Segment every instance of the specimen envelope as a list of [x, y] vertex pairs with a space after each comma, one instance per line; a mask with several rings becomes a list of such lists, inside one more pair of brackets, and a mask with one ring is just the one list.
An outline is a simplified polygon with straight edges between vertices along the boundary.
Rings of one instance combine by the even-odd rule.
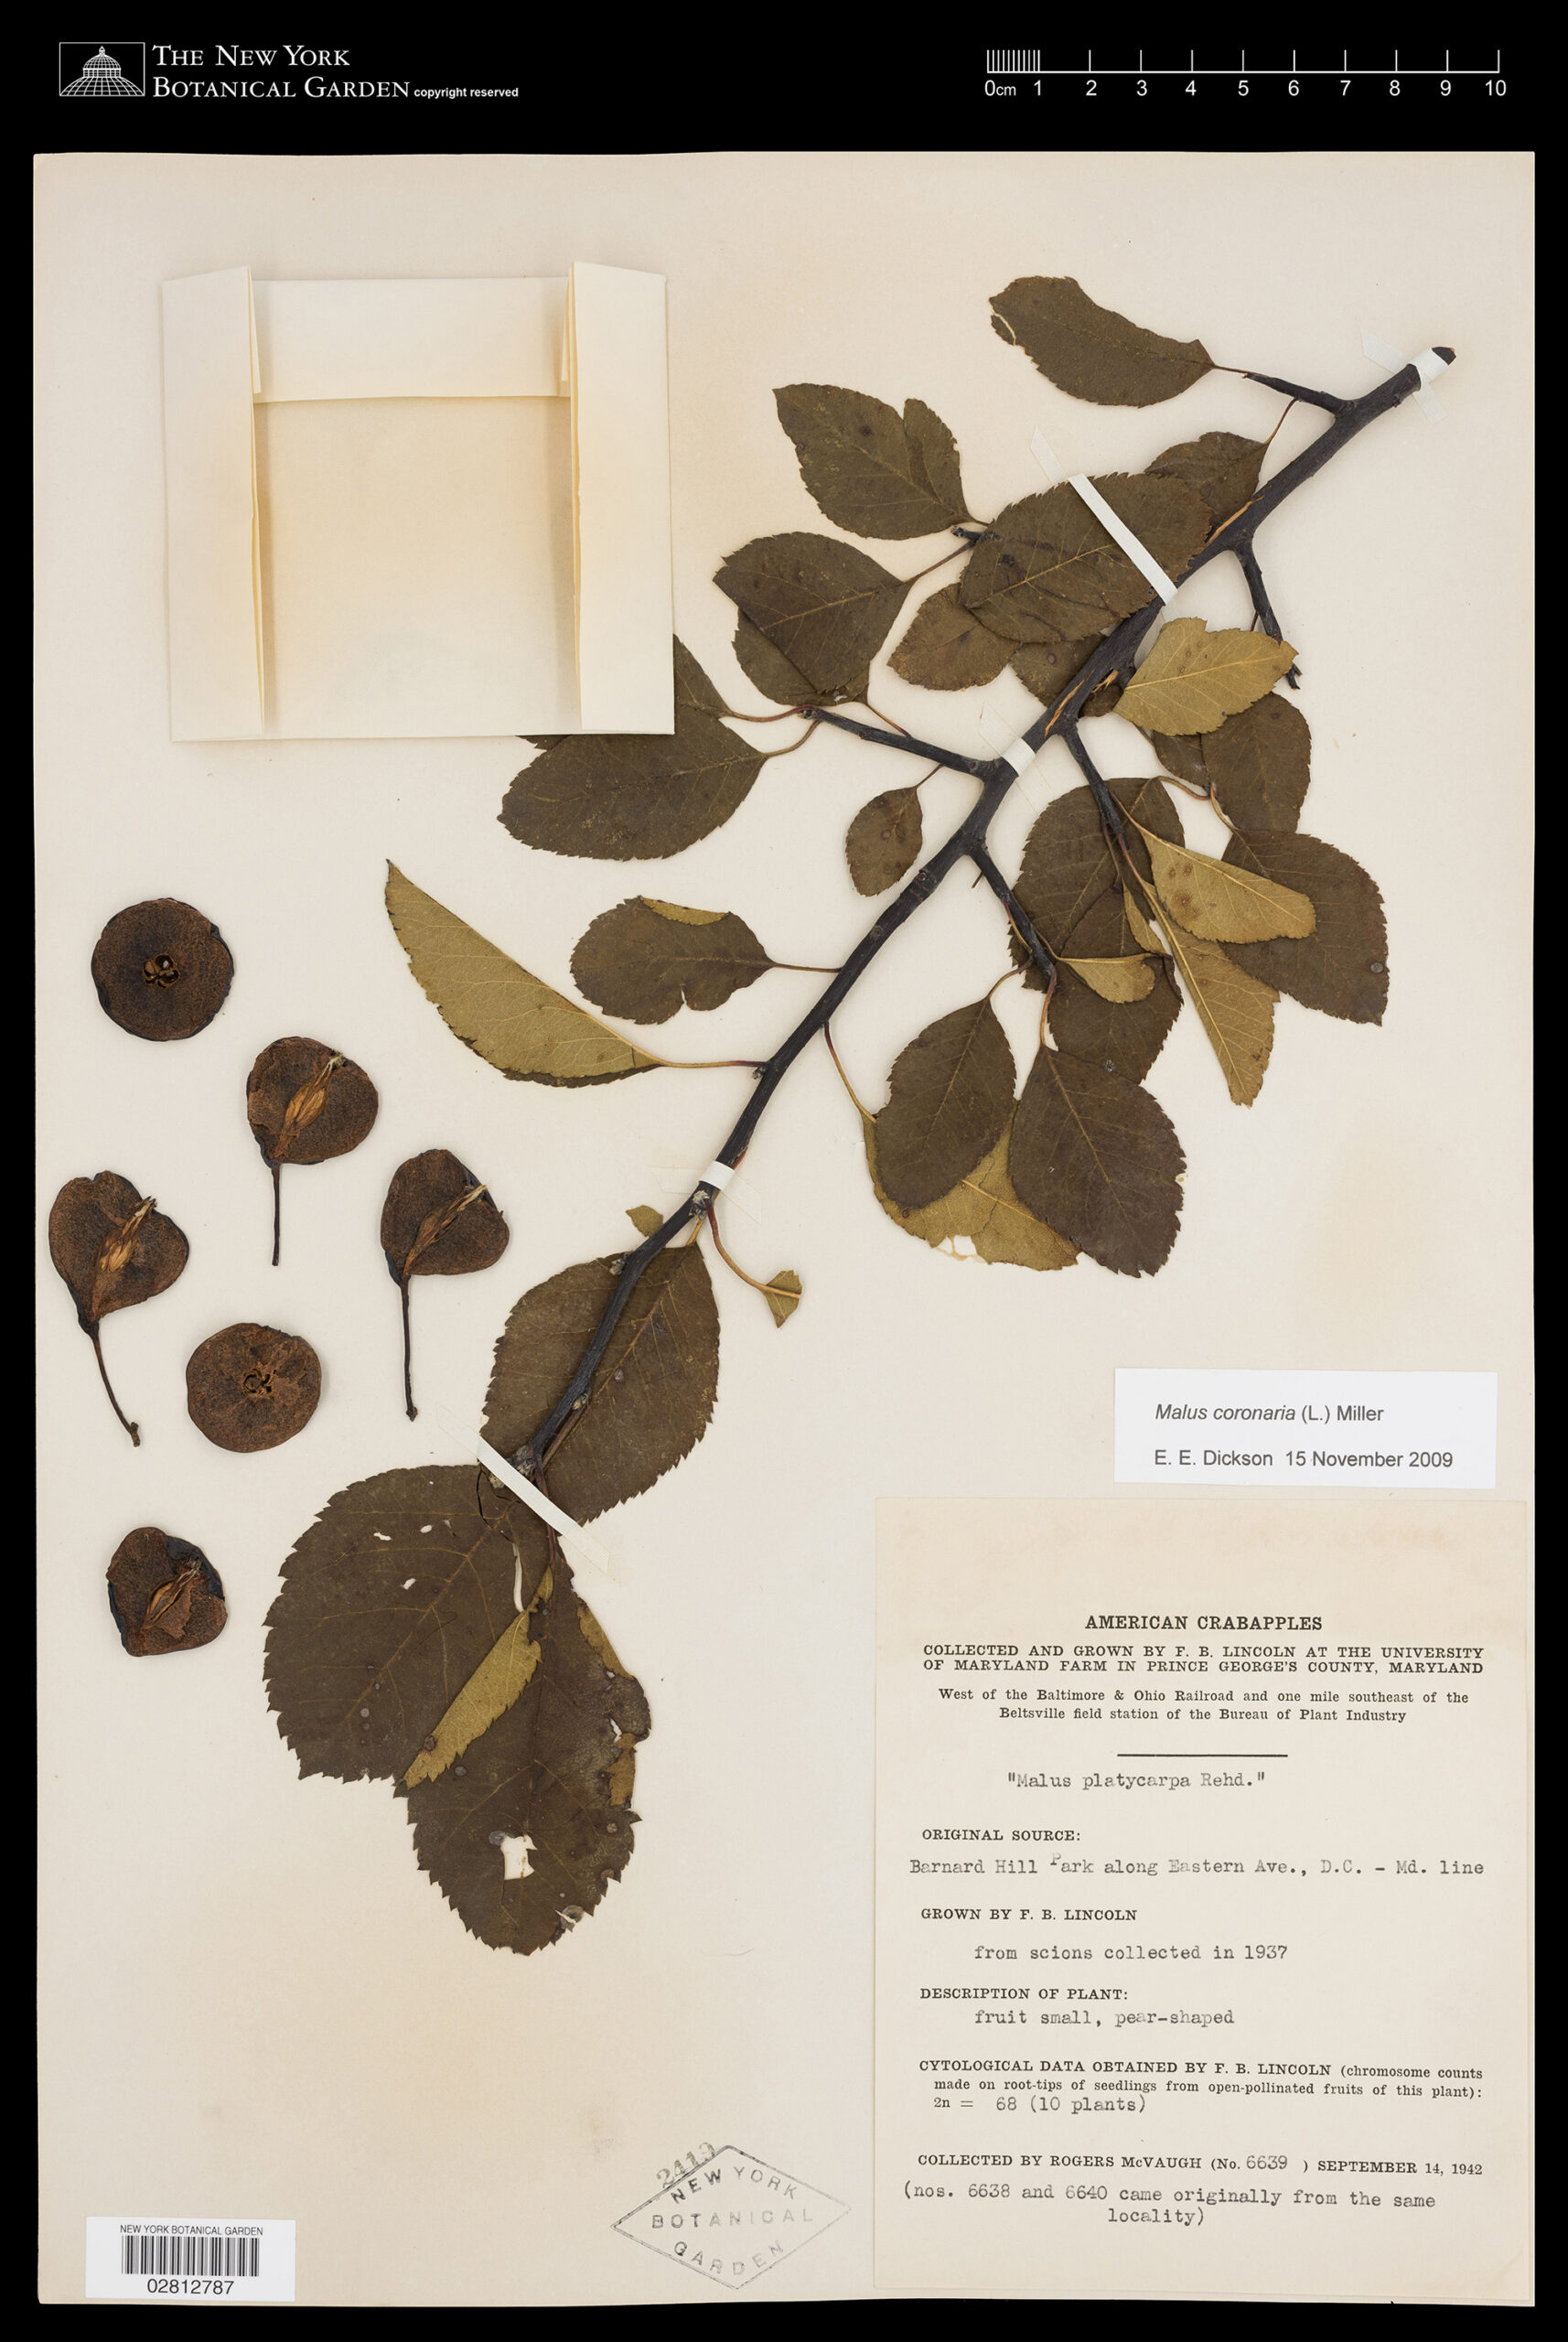
[[567, 278], [254, 282], [247, 266], [166, 281], [163, 287], [171, 736], [177, 739], [346, 738], [673, 731], [665, 280], [646, 273], [577, 263]]

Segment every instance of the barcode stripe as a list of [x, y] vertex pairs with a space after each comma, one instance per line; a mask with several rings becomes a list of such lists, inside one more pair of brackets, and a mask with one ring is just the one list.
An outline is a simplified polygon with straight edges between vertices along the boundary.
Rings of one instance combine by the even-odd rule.
[[123, 2239], [121, 2267], [124, 2275], [258, 2277], [260, 2273], [260, 2238], [240, 2236], [176, 2235], [162, 2232], [156, 2234], [128, 2234]]

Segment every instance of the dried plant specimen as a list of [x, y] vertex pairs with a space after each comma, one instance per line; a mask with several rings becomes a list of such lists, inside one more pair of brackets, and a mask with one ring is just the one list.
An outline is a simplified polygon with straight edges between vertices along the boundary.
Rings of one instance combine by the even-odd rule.
[[402, 1306], [405, 1409], [410, 1421], [418, 1413], [413, 1399], [409, 1290], [414, 1276], [463, 1274], [490, 1267], [506, 1250], [510, 1231], [487, 1187], [448, 1150], [435, 1148], [408, 1160], [395, 1172], [382, 1209], [381, 1241], [390, 1273], [399, 1288]]
[[202, 1030], [214, 1018], [227, 995], [234, 971], [231, 953], [217, 928], [204, 914], [177, 898], [162, 897], [137, 903], [114, 915], [101, 933], [92, 954], [91, 973], [104, 1013], [124, 1030], [145, 1039], [162, 1041], [189, 1037]]
[[375, 1121], [380, 1101], [374, 1085], [360, 1067], [327, 1045], [300, 1036], [274, 1041], [258, 1056], [247, 1079], [246, 1105], [251, 1128], [272, 1175], [274, 1190], [273, 1266], [279, 1264], [281, 1231], [281, 1171], [285, 1164], [317, 1165], [352, 1151], [367, 1136]]
[[215, 1639], [228, 1621], [222, 1580], [200, 1549], [159, 1529], [149, 1527], [132, 1531], [121, 1543], [108, 1566], [107, 1584], [109, 1606], [124, 1649], [133, 1657], [156, 1656], [191, 1650]]
[[303, 1338], [251, 1322], [229, 1326], [199, 1345], [186, 1369], [188, 1410], [198, 1428], [215, 1445], [237, 1453], [260, 1452], [280, 1445], [306, 1427], [320, 1398], [321, 1372], [317, 1353]]
[[51, 1260], [73, 1295], [80, 1325], [88, 1335], [111, 1405], [134, 1446], [140, 1445], [138, 1426], [125, 1417], [113, 1392], [103, 1359], [99, 1329], [104, 1316], [150, 1299], [174, 1284], [186, 1265], [189, 1248], [182, 1231], [124, 1178], [110, 1171], [68, 1182], [56, 1198], [49, 1215], [48, 1232]]

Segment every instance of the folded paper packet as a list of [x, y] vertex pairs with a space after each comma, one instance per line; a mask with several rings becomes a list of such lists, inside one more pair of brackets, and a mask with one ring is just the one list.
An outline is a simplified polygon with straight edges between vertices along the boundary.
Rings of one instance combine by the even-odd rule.
[[673, 731], [671, 575], [664, 278], [578, 262], [567, 278], [255, 283], [245, 266], [165, 283], [163, 289], [172, 737], [182, 740], [444, 736]]

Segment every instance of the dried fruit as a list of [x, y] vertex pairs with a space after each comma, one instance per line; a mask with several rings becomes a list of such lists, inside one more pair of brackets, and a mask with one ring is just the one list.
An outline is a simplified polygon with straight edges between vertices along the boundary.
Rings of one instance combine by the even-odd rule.
[[227, 995], [233, 973], [233, 959], [217, 927], [201, 912], [177, 898], [161, 897], [129, 906], [108, 922], [94, 946], [91, 972], [102, 1010], [122, 1028], [146, 1040], [164, 1041], [193, 1037], [211, 1022]]
[[159, 1529], [147, 1527], [133, 1531], [117, 1548], [107, 1571], [108, 1602], [124, 1649], [133, 1657], [156, 1656], [192, 1649], [215, 1639], [226, 1625], [227, 1612], [221, 1579], [200, 1549]]
[[274, 1180], [274, 1266], [279, 1264], [281, 1168], [285, 1163], [315, 1166], [357, 1148], [374, 1124], [379, 1106], [377, 1089], [360, 1066], [326, 1045], [301, 1036], [276, 1040], [259, 1055], [247, 1079], [247, 1113], [252, 1132]]
[[250, 1322], [229, 1327], [199, 1346], [187, 1365], [188, 1410], [193, 1422], [213, 1444], [238, 1453], [258, 1452], [279, 1445], [303, 1429], [314, 1413], [320, 1396], [321, 1374], [317, 1354], [302, 1338]]

